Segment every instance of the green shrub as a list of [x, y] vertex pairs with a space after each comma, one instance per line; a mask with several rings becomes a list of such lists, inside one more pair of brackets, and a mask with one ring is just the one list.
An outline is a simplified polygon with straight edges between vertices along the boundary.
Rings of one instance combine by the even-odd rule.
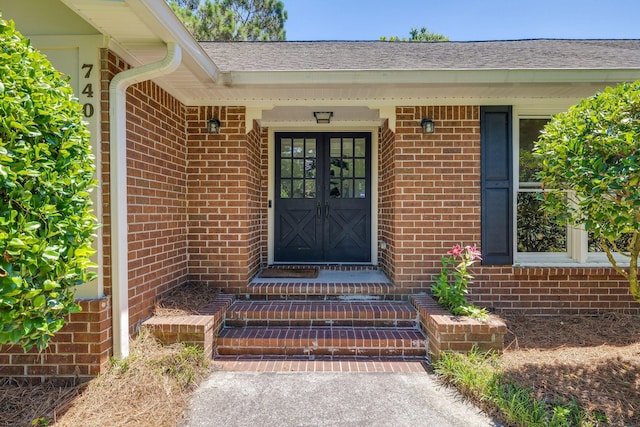
[[74, 98], [71, 87], [59, 72], [16, 31], [13, 23], [0, 19], [0, 323], [0, 344], [20, 344], [27, 350], [35, 346], [45, 348], [50, 337], [63, 326], [65, 316], [80, 309], [74, 301], [74, 287], [94, 277], [94, 273], [87, 273], [93, 251], [90, 247], [97, 222], [91, 211], [90, 192], [95, 185], [94, 177], [95, 169], [89, 141], [89, 134], [83, 121], [82, 109]]
[[[632, 83], [622, 83], [581, 101], [565, 112], [557, 115], [546, 125], [534, 148], [534, 157], [542, 166], [538, 177], [545, 189], [543, 205], [551, 219], [562, 225], [583, 226], [590, 235], [593, 244], [598, 244], [616, 270], [628, 280], [631, 295], [640, 303], [640, 287], [638, 275], [640, 250], [640, 80]], [[618, 253], [629, 259], [627, 268], [616, 260], [613, 253]]]

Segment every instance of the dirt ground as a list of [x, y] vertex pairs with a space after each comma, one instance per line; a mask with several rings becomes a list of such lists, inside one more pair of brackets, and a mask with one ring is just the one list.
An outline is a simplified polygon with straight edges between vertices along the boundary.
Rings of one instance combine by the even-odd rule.
[[[619, 314], [606, 314], [593, 317], [563, 317], [541, 318], [506, 317], [509, 332], [505, 343], [506, 349], [502, 358], [506, 373], [521, 385], [533, 387], [538, 395], [552, 401], [560, 399], [567, 401], [575, 400], [585, 409], [606, 414], [611, 426], [640, 426], [640, 317]], [[99, 397], [100, 405], [95, 404], [96, 396], [93, 400], [81, 399], [83, 388], [64, 389], [47, 385], [36, 387], [18, 387], [14, 384], [0, 383], [0, 426], [30, 426], [33, 419], [60, 420], [63, 413], [70, 408], [73, 414], [89, 413], [100, 407], [125, 409], [119, 402], [106, 402], [112, 395], [116, 399], [119, 394], [105, 387], [103, 395]], [[181, 305], [168, 303], [157, 311], [172, 315]], [[179, 406], [168, 397], [165, 403], [153, 399], [155, 408], [168, 405]], [[116, 389], [125, 387], [117, 381], [110, 381], [109, 387]], [[149, 400], [144, 392], [139, 394], [140, 403]], [[127, 402], [129, 408], [137, 408], [135, 400]], [[174, 295], [174, 301], [180, 299], [181, 295]], [[130, 401], [134, 395], [130, 393], [127, 397]]]

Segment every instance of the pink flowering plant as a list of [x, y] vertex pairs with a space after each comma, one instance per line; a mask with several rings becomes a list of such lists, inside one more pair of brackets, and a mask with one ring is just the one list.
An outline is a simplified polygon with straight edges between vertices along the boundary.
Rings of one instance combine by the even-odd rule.
[[466, 296], [468, 292], [468, 285], [473, 278], [468, 270], [476, 261], [481, 260], [481, 252], [474, 246], [465, 246], [455, 245], [451, 250], [447, 252], [447, 256], [441, 258], [442, 265], [442, 269], [439, 274], [436, 281], [432, 286], [432, 293], [442, 307], [448, 310], [455, 315], [465, 315], [480, 319], [487, 318], [487, 313], [486, 309], [478, 307], [468, 302]]

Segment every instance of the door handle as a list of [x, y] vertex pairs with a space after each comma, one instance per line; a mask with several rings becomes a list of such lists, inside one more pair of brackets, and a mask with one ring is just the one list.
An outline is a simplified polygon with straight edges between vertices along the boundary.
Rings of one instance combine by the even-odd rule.
[[329, 202], [326, 202], [325, 207], [325, 220], [328, 220], [329, 216]]
[[318, 200], [317, 205], [317, 216], [318, 220], [320, 220], [322, 216], [322, 213], [321, 204]]

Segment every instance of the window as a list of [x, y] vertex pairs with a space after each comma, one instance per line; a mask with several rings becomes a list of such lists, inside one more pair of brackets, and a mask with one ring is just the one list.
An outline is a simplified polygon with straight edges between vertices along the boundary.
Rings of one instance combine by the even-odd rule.
[[517, 253], [538, 254], [543, 253], [568, 254], [568, 232], [567, 228], [552, 222], [541, 209], [541, 202], [542, 188], [541, 183], [537, 181], [536, 174], [540, 169], [540, 163], [533, 155], [534, 144], [549, 118], [519, 118], [517, 131], [518, 139], [518, 173], [516, 207], [516, 243]]
[[[517, 116], [514, 142], [516, 159], [515, 184], [516, 191], [515, 204], [515, 263], [589, 263], [593, 264], [608, 263], [606, 256], [591, 234], [586, 232], [583, 227], [561, 226], [550, 220], [541, 208], [543, 191], [541, 183], [537, 181], [536, 174], [541, 168], [540, 162], [533, 157], [532, 152], [536, 141], [549, 118], [544, 116]], [[617, 243], [619, 247], [625, 247], [628, 242], [628, 236], [623, 236]]]
[[[593, 238], [580, 226], [560, 226], [549, 219], [541, 209], [543, 189], [536, 176], [541, 167], [532, 155], [532, 151], [541, 131], [549, 120], [549, 113], [565, 110], [562, 106], [550, 110], [545, 107], [534, 107], [527, 111], [514, 110], [511, 106], [480, 106], [481, 196], [481, 241], [484, 265], [574, 265], [578, 263], [593, 265], [610, 265], [604, 253], [599, 252]], [[567, 193], [567, 203], [571, 203], [571, 193]], [[619, 246], [624, 244], [624, 238], [617, 242]], [[623, 257], [615, 255], [619, 260], [625, 261]]]

